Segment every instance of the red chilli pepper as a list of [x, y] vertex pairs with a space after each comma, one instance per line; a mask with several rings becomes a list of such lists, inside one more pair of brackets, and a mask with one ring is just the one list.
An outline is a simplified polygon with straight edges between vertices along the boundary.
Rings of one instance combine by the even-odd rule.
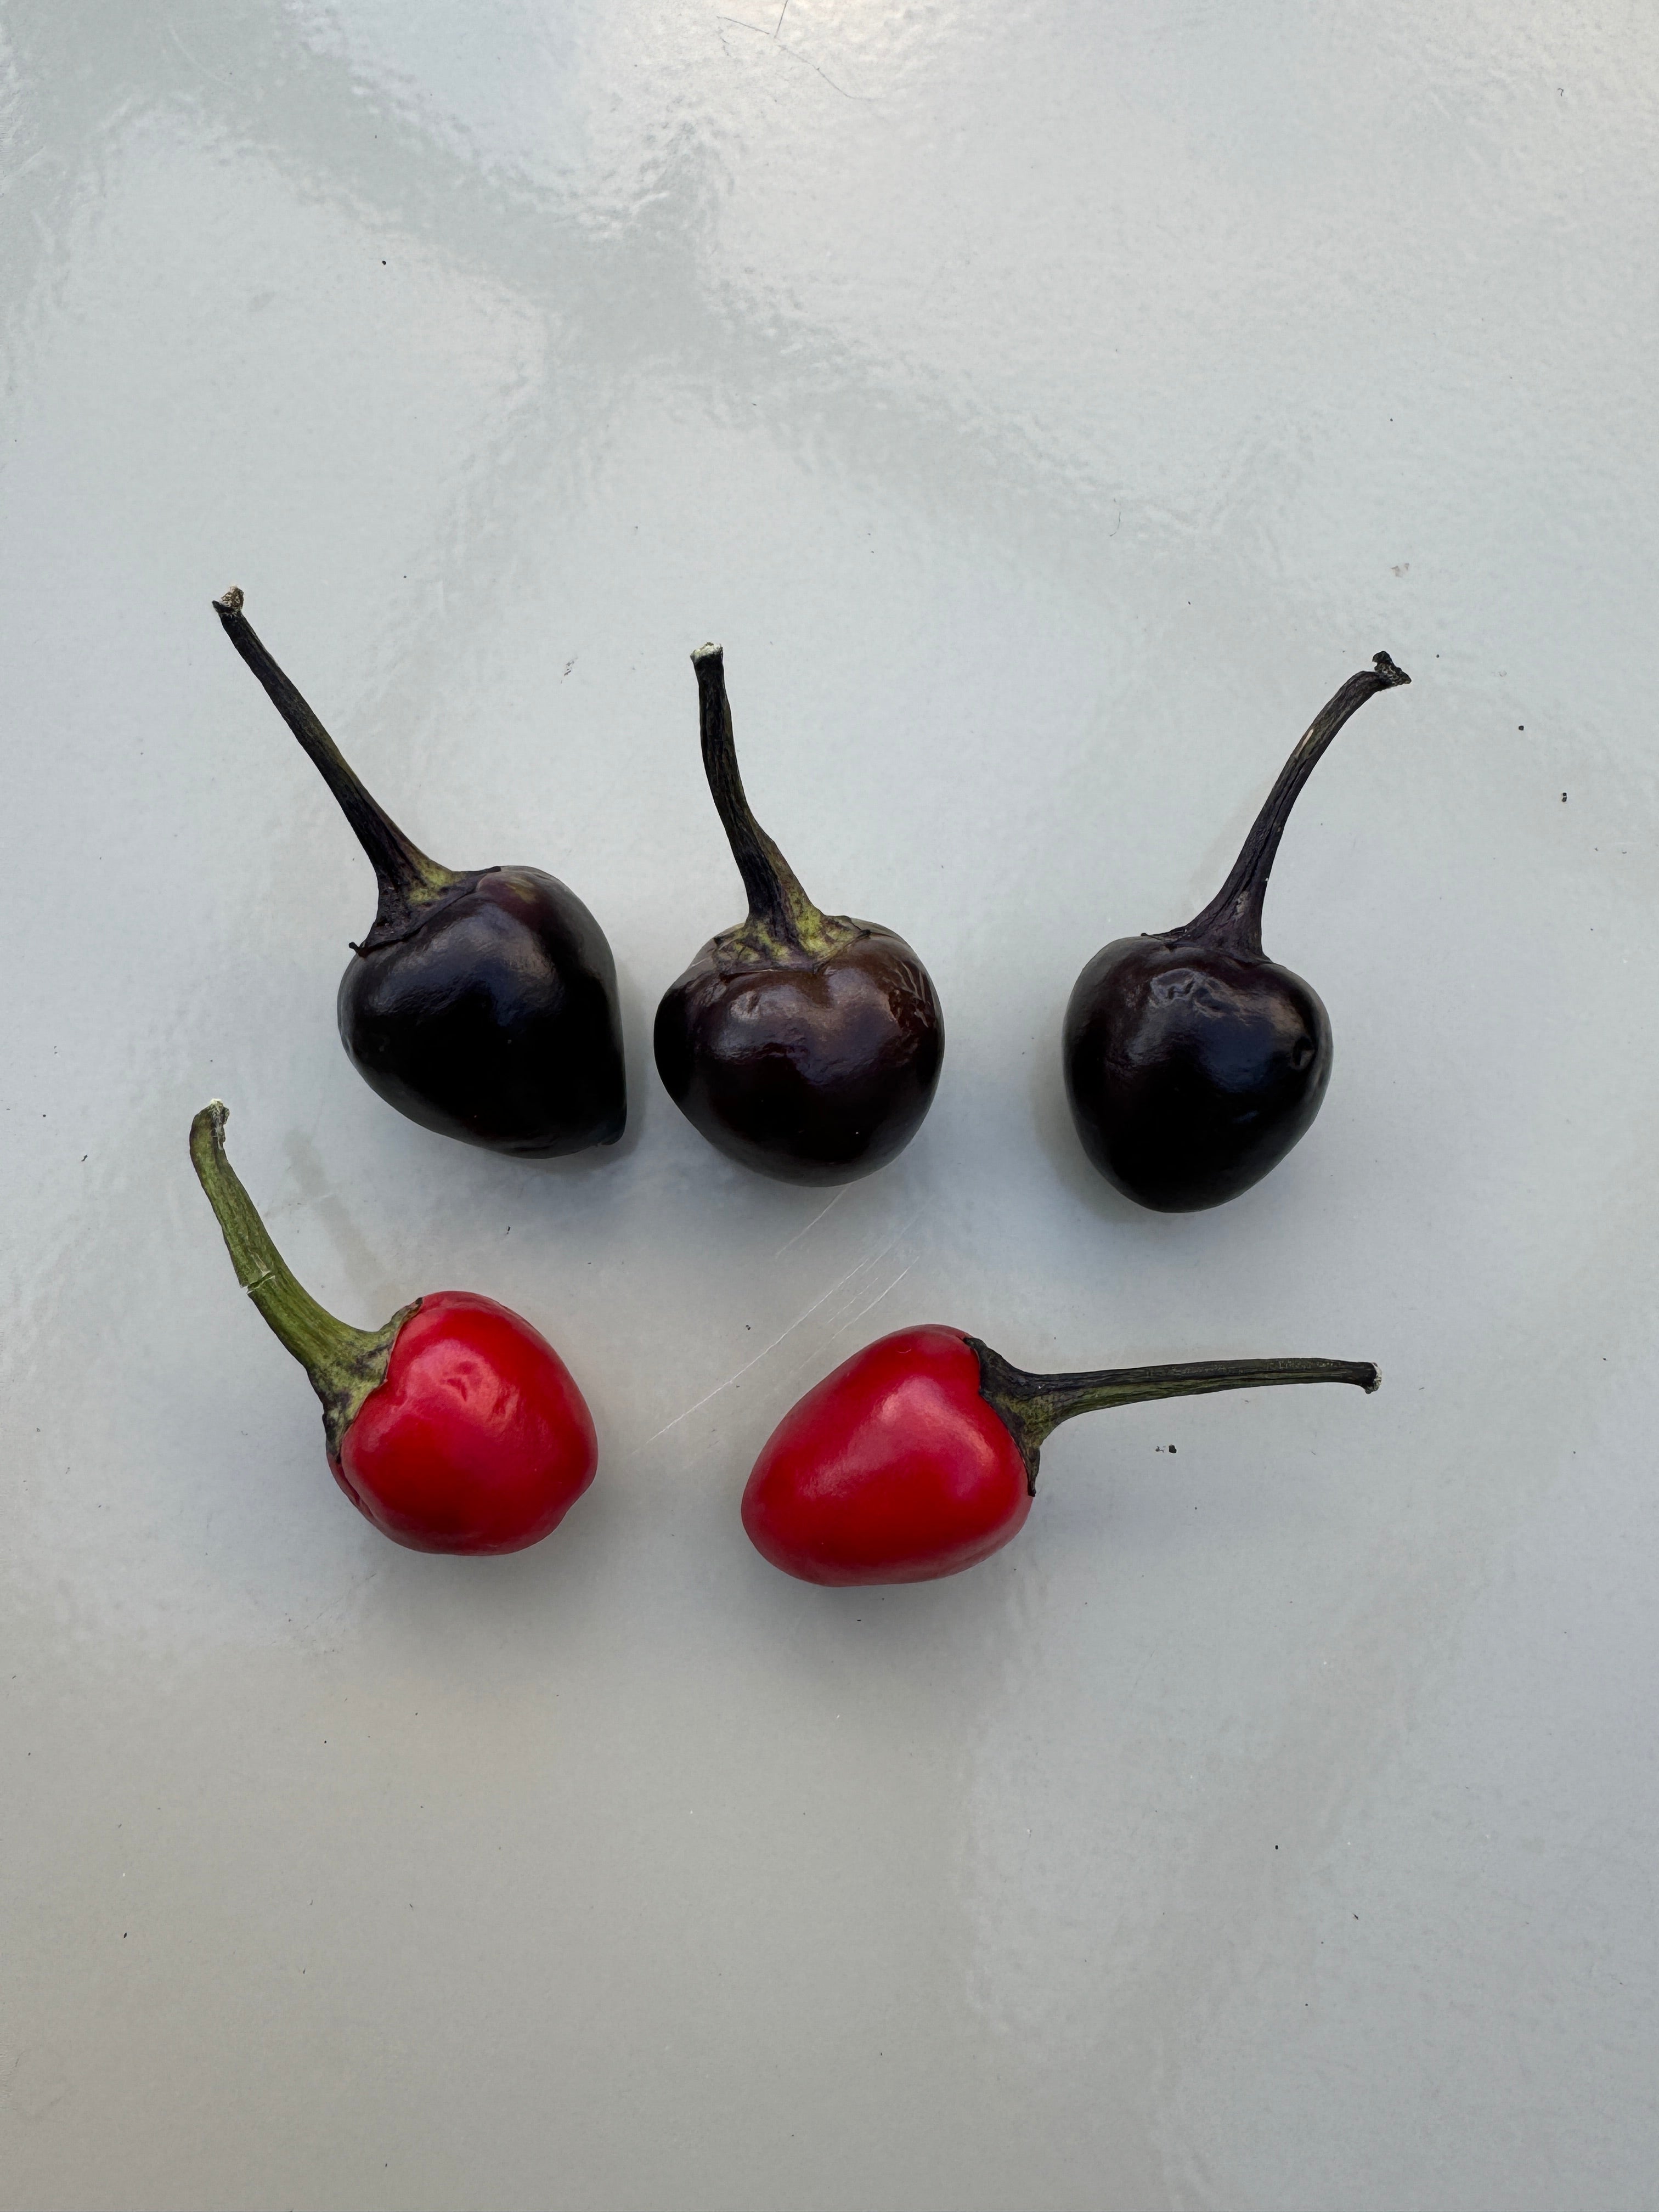
[[191, 1161], [221, 1227], [240, 1280], [278, 1339], [305, 1368], [322, 1403], [329, 1464], [343, 1492], [380, 1532], [410, 1549], [488, 1555], [522, 1550], [547, 1536], [593, 1480], [599, 1459], [593, 1421], [576, 1385], [554, 1349], [522, 1318], [490, 1299], [466, 1292], [441, 1291], [414, 1301], [375, 1333], [353, 1328], [325, 1311], [298, 1283], [279, 1255], [224, 1152], [226, 1106], [216, 1100], [194, 1116], [190, 1141]]
[[1380, 1380], [1374, 1364], [1326, 1359], [1224, 1361], [1043, 1376], [1017, 1370], [984, 1344], [953, 1328], [927, 1325], [892, 1334], [863, 1348], [817, 1385], [787, 1414], [763, 1449], [744, 1489], [741, 1516], [752, 1543], [770, 1563], [799, 1579], [832, 1586], [929, 1581], [972, 1567], [1008, 1542], [1026, 1522], [1035, 1493], [1040, 1446], [1057, 1424], [1085, 1412], [1146, 1400], [1275, 1385], [1342, 1381], [1373, 1391]]

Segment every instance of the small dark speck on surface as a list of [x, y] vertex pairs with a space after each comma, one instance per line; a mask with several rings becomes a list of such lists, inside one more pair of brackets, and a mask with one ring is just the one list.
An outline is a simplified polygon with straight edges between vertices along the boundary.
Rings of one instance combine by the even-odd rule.
[[1561, 794], [1561, 803], [1565, 804], [1567, 801], [1567, 793], [1563, 791]]

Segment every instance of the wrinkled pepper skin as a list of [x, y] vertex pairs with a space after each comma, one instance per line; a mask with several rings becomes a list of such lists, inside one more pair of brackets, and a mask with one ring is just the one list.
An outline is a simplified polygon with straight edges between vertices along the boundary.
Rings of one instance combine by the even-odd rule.
[[862, 936], [823, 958], [764, 966], [726, 954], [719, 939], [706, 945], [659, 1004], [653, 1035], [655, 1059], [668, 1095], [699, 1132], [730, 1158], [777, 1179], [809, 1186], [842, 1184], [882, 1168], [907, 1146], [926, 1116], [938, 1085], [943, 1054], [943, 1019], [932, 981], [917, 955], [902, 939], [877, 925], [859, 923]]
[[878, 1170], [899, 1154], [921, 1125], [938, 1085], [944, 1048], [943, 1022], [934, 986], [912, 946], [887, 927], [819, 909], [750, 807], [738, 768], [721, 648], [708, 644], [691, 655], [699, 690], [700, 733], [705, 775], [749, 899], [747, 917], [706, 942], [659, 1003], [653, 1030], [654, 1057], [665, 1090], [696, 1129], [731, 1159], [775, 1179], [808, 1186], [842, 1185]]
[[191, 1121], [190, 1160], [220, 1228], [238, 1280], [272, 1334], [303, 1369], [321, 1404], [326, 1458], [339, 1487], [371, 1523], [392, 1540], [421, 1552], [484, 1555], [519, 1551], [548, 1536], [593, 1480], [599, 1459], [594, 1425], [577, 1386], [553, 1347], [524, 1319], [491, 1299], [471, 1292], [440, 1291], [403, 1306], [379, 1329], [361, 1329], [329, 1313], [293, 1274], [228, 1157], [224, 1135], [230, 1111], [215, 1098]]
[[1067, 1097], [1079, 1138], [1093, 1166], [1122, 1194], [1152, 1210], [1175, 1212], [1206, 1209], [1238, 1196], [1269, 1173], [1307, 1131], [1322, 1103], [1334, 1064], [1331, 1028], [1325, 1007], [1312, 987], [1289, 969], [1262, 957], [1182, 939], [1147, 936], [1115, 940], [1094, 957], [1078, 979], [1064, 1019], [1063, 1061]]
[[593, 1481], [599, 1459], [594, 1424], [574, 1381], [551, 1346], [522, 1318], [486, 1297], [446, 1291], [426, 1297], [397, 1333], [384, 1382], [367, 1397], [330, 1463], [343, 1491], [375, 1527], [398, 1544], [423, 1552], [485, 1555], [522, 1550], [548, 1535]]

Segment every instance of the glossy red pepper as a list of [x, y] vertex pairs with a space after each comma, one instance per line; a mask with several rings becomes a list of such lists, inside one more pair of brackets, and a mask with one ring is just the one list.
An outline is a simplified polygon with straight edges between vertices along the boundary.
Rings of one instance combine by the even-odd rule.
[[489, 1555], [523, 1549], [549, 1534], [594, 1479], [598, 1456], [594, 1425], [580, 1391], [556, 1352], [524, 1319], [492, 1300], [465, 1291], [441, 1291], [414, 1301], [376, 1333], [356, 1329], [331, 1316], [303, 1290], [281, 1258], [226, 1155], [222, 1134], [228, 1110], [216, 1100], [195, 1116], [191, 1131], [191, 1161], [218, 1219], [240, 1280], [278, 1339], [303, 1364], [322, 1403], [329, 1464], [345, 1494], [381, 1532], [407, 1547], [430, 1552]]
[[763, 1449], [744, 1491], [741, 1516], [752, 1543], [772, 1565], [802, 1580], [836, 1586], [927, 1581], [968, 1569], [1006, 1544], [1026, 1522], [1035, 1493], [1040, 1446], [1056, 1425], [1081, 1413], [1142, 1400], [1293, 1383], [1343, 1381], [1374, 1391], [1380, 1379], [1373, 1364], [1328, 1359], [1222, 1361], [1044, 1376], [1018, 1370], [987, 1346], [954, 1328], [929, 1325], [896, 1332], [862, 1349], [819, 1383], [787, 1414]]

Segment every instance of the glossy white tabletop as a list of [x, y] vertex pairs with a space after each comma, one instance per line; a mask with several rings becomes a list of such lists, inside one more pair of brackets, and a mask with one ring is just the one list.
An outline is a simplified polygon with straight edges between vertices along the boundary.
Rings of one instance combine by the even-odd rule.
[[[1648, 2205], [1656, 2170], [1656, 995], [1655, 234], [1659, 15], [1609, 0], [1410, 0], [1392, 9], [1084, 0], [12, 0], [0, 21], [6, 958], [0, 2195], [4, 2206], [913, 2209]], [[370, 872], [319, 781], [223, 639], [208, 602], [230, 582], [368, 781], [423, 846], [460, 866], [528, 860], [568, 880], [605, 922], [622, 973], [633, 1111], [617, 1152], [532, 1167], [424, 1134], [368, 1091], [334, 1034], [337, 976], [374, 912]], [[690, 650], [721, 640], [750, 794], [819, 902], [899, 928], [933, 969], [950, 1040], [935, 1110], [896, 1166], [835, 1196], [761, 1182], [711, 1152], [665, 1099], [648, 1050], [655, 999], [741, 896], [701, 775]], [[747, 1468], [793, 1398], [866, 1338], [921, 1320], [952, 1322], [1030, 1367], [1284, 1352], [1376, 1358], [1383, 1390], [1255, 1393], [1099, 1415], [1056, 1437], [1026, 1532], [969, 1575], [889, 1592], [811, 1589], [763, 1563], [736, 1517]], [[1321, 1120], [1276, 1175], [1232, 1206], [1179, 1218], [1137, 1212], [1085, 1165], [1060, 1095], [1057, 1024], [1075, 972], [1107, 938], [1175, 924], [1210, 896], [1288, 747], [1324, 697], [1383, 647], [1413, 676], [1351, 724], [1311, 782], [1281, 848], [1266, 937], [1329, 1006], [1337, 1068]], [[600, 1426], [599, 1480], [544, 1547], [482, 1563], [401, 1552], [354, 1516], [330, 1480], [307, 1386], [240, 1296], [185, 1155], [190, 1113], [227, 1098], [232, 1155], [311, 1288], [366, 1324], [423, 1290], [477, 1288], [524, 1310], [564, 1352]]]

